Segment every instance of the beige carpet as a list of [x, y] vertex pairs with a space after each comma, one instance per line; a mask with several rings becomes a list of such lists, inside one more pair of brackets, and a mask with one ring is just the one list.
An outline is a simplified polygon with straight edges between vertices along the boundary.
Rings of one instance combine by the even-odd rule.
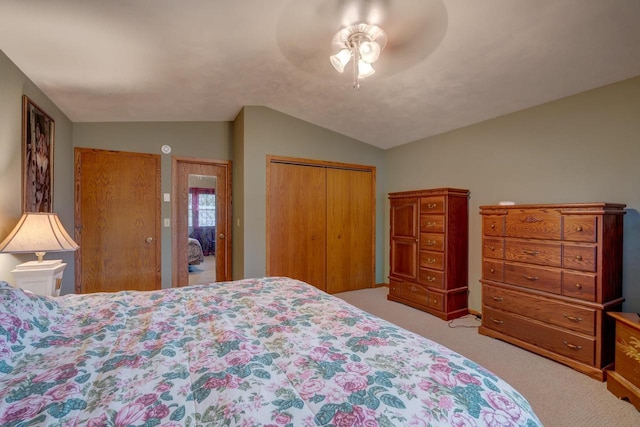
[[636, 427], [640, 426], [640, 413], [630, 403], [618, 399], [606, 389], [606, 383], [602, 383], [563, 365], [499, 340], [477, 334], [479, 323], [473, 315], [449, 322], [415, 309], [386, 299], [388, 288], [382, 287], [342, 293], [334, 295], [364, 310], [444, 345], [478, 363], [498, 375], [518, 390], [528, 399], [541, 421], [548, 427]]

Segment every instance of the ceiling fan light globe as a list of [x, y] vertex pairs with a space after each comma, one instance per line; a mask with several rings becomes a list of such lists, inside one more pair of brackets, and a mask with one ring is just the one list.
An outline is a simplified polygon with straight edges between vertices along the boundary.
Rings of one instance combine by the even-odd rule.
[[375, 71], [371, 64], [366, 62], [362, 60], [358, 60], [358, 78], [362, 79], [370, 76], [374, 74], [376, 72]]
[[346, 66], [349, 62], [351, 57], [351, 52], [347, 49], [341, 49], [337, 54], [330, 56], [330, 61], [332, 65], [338, 72], [343, 73]]
[[380, 54], [381, 48], [379, 44], [374, 41], [368, 41], [362, 42], [359, 46], [359, 50], [360, 58], [365, 62], [370, 64], [376, 61]]

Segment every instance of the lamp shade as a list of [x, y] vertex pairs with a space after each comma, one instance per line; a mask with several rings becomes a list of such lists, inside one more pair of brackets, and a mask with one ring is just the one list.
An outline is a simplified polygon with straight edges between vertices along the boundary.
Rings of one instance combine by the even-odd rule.
[[55, 213], [47, 213], [25, 212], [22, 216], [15, 227], [9, 235], [0, 245], [0, 252], [9, 253], [61, 252], [79, 250], [78, 244], [71, 238], [62, 225], [59, 219]]

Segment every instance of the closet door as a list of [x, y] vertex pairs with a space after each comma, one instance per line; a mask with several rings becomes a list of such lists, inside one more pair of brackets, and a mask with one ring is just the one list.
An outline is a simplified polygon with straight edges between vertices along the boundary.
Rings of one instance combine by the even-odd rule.
[[286, 276], [304, 281], [322, 290], [326, 290], [326, 169], [321, 167], [306, 166], [294, 164], [271, 162], [269, 173], [267, 208], [268, 213], [267, 234], [267, 274], [271, 276]]
[[327, 293], [335, 293], [372, 287], [374, 283], [374, 215], [375, 203], [373, 187], [373, 172], [367, 171], [327, 168]]

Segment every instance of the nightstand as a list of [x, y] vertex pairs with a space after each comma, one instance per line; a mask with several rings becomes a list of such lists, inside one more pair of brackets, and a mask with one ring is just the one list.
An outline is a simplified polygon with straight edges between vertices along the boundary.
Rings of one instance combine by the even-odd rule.
[[620, 399], [626, 399], [636, 407], [640, 411], [640, 316], [635, 313], [608, 312], [608, 314], [616, 320], [615, 351], [615, 371], [608, 371], [607, 380], [607, 389]]
[[35, 294], [47, 296], [59, 296], [63, 274], [66, 264], [58, 260], [50, 261], [46, 260], [41, 262], [34, 261], [21, 264], [11, 271], [14, 277], [16, 286], [29, 291]]

